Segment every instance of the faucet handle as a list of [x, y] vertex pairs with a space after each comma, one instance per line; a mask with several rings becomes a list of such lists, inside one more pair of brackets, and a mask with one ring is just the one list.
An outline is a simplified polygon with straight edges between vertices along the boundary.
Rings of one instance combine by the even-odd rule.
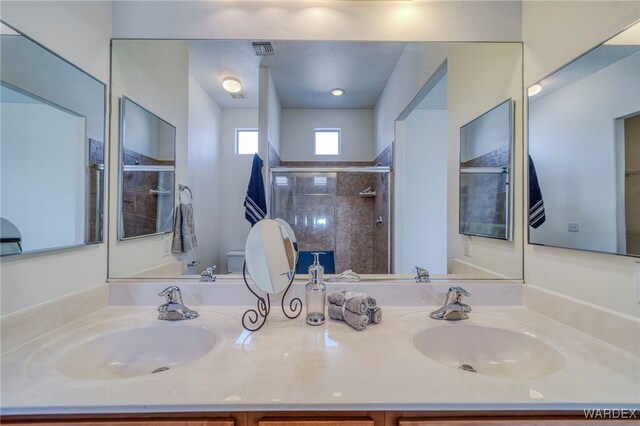
[[467, 297], [471, 296], [471, 294], [461, 287], [457, 286], [454, 286], [449, 288], [448, 293], [448, 298], [450, 301], [450, 303], [459, 303], [461, 300], [463, 296]]
[[169, 286], [159, 293], [158, 292], [158, 296], [162, 297], [166, 297], [166, 303], [177, 303], [182, 304], [181, 291], [179, 287], [175, 286]]
[[416, 272], [416, 276], [415, 278], [416, 282], [421, 283], [429, 283], [430, 281], [430, 275], [428, 270], [424, 268], [417, 266], [415, 266]]

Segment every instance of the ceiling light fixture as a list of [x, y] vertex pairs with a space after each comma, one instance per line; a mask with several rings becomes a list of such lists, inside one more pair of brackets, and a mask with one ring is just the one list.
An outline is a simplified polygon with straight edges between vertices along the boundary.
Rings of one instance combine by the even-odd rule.
[[528, 95], [529, 97], [534, 96], [539, 93], [542, 89], [542, 87], [540, 84], [536, 84], [528, 88]]
[[333, 89], [329, 92], [334, 96], [342, 96], [345, 92], [345, 90], [340, 88], [336, 88], [334, 89]]
[[242, 89], [241, 83], [239, 79], [232, 77], [225, 77], [223, 80], [222, 85], [225, 90], [231, 93], [237, 93], [241, 91]]

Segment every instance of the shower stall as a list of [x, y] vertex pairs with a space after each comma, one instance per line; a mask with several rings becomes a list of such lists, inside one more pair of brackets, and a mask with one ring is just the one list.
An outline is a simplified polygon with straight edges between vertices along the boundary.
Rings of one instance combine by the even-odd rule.
[[389, 167], [277, 167], [271, 169], [271, 218], [281, 218], [288, 222], [294, 230], [300, 254], [297, 273], [305, 273], [311, 258], [310, 253], [318, 251], [327, 253], [320, 258], [326, 273], [340, 273], [349, 269], [359, 274], [382, 274], [391, 273], [391, 225], [390, 221], [391, 191], [391, 175]]

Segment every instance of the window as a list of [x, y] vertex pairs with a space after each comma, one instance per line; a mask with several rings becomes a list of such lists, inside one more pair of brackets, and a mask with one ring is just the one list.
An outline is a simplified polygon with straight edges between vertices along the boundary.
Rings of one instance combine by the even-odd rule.
[[258, 152], [258, 129], [236, 129], [236, 154], [253, 154]]
[[340, 155], [340, 129], [315, 129], [315, 155]]

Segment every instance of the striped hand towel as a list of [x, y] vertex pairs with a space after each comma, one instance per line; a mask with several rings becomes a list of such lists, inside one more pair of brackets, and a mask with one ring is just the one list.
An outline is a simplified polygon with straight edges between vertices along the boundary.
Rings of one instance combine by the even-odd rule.
[[532, 158], [529, 155], [528, 159], [529, 163], [529, 225], [535, 229], [542, 225], [546, 221], [544, 203], [538, 180], [537, 175]]
[[259, 221], [265, 218], [267, 213], [266, 196], [262, 174], [263, 160], [255, 153], [253, 159], [251, 175], [244, 203], [245, 211], [245, 218], [250, 222], [252, 226]]

